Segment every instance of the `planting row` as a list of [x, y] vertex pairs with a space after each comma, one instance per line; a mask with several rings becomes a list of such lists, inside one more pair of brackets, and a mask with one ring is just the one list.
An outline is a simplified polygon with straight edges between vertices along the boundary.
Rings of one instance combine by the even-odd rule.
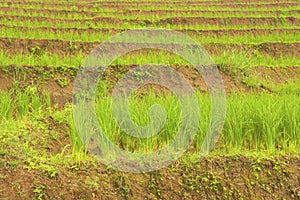
[[[194, 32], [186, 32], [196, 41], [201, 44], [208, 43], [224, 43], [231, 44], [229, 43], [252, 44], [257, 44], [265, 42], [282, 42], [289, 43], [298, 42], [299, 36], [298, 38], [299, 33], [298, 30], [294, 30], [280, 31], [273, 30], [266, 34], [258, 35], [254, 32], [246, 33], [248, 32], [242, 32], [245, 34], [240, 34], [241, 32], [237, 32], [237, 34], [232, 34], [235, 32], [220, 32], [222, 33], [213, 32], [210, 34], [205, 34]], [[28, 29], [26, 28], [17, 30], [13, 27], [3, 27], [0, 36], [2, 38], [16, 38], [39, 39], [56, 39], [73, 41], [92, 42], [100, 42], [104, 41], [113, 35], [115, 33], [105, 32], [97, 32], [99, 31], [89, 33], [84, 31], [72, 30], [66, 31], [61, 29], [51, 30], [40, 29], [38, 28]], [[158, 38], [157, 43], [164, 40]], [[132, 39], [131, 41], [133, 42], [136, 40]]]
[[[299, 56], [287, 56], [273, 57], [269, 55], [258, 53], [253, 54], [242, 50], [241, 51], [237, 50], [225, 51], [221, 54], [211, 55], [215, 62], [222, 67], [224, 71], [235, 71], [239, 72], [246, 68], [256, 66], [288, 67], [289, 66], [299, 66], [300, 64]], [[34, 47], [29, 49], [32, 53], [24, 55], [24, 53], [17, 53], [14, 51], [10, 52], [14, 55], [8, 55], [8, 50], [0, 51], [0, 66], [11, 66], [9, 65], [21, 66], [25, 65], [32, 66], [58, 66], [73, 67], [77, 68], [81, 66], [87, 54], [77, 53], [74, 55], [68, 55], [63, 50], [56, 54], [55, 53], [51, 54], [41, 51], [39, 47]], [[142, 51], [142, 52], [131, 53], [121, 57], [112, 63], [114, 65], [140, 65], [152, 63], [167, 65], [185, 65], [190, 64], [179, 56], [170, 54], [165, 52]]]
[[[231, 94], [227, 99], [227, 112], [223, 132], [215, 150], [223, 153], [252, 153], [263, 152], [268, 155], [276, 154], [289, 153], [299, 154], [300, 137], [298, 133], [300, 130], [300, 123], [299, 118], [300, 114], [299, 95], [294, 94], [282, 95], [263, 94], [257, 95], [258, 94], [237, 95]], [[144, 125], [149, 123], [149, 109], [153, 104], [157, 103], [165, 108], [166, 116], [166, 120], [163, 127], [156, 136], [146, 139], [132, 137], [121, 131], [112, 114], [112, 104], [111, 97], [106, 97], [101, 95], [96, 98], [96, 112], [98, 117], [99, 123], [107, 138], [123, 149], [134, 152], [148, 152], [159, 149], [165, 146], [168, 142], [172, 141], [177, 132], [181, 121], [181, 106], [176, 96], [171, 95], [167, 95], [163, 97], [151, 94], [142, 98], [135, 96], [131, 97], [129, 106], [132, 119], [139, 125]], [[71, 129], [70, 138], [75, 150], [80, 151], [82, 148], [77, 136], [80, 129], [76, 129], [69, 111], [58, 113], [52, 112], [46, 109], [50, 106], [49, 96], [45, 95], [41, 96], [38, 92], [36, 87], [32, 86], [22, 91], [1, 92], [0, 109], [2, 114], [0, 120], [22, 119], [29, 115], [39, 118], [43, 118], [43, 115], [52, 115], [53, 118], [70, 124]], [[210, 112], [210, 108], [211, 104], [209, 96], [197, 93], [197, 97], [199, 105], [199, 118], [200, 122], [193, 145], [198, 152], [201, 148], [203, 139], [207, 132], [211, 117]], [[88, 118], [82, 121], [84, 127], [88, 127]], [[82, 114], [82, 117], [89, 117]]]
[[[14, 26], [4, 24], [0, 24], [0, 27], [3, 31], [0, 37], [15, 37], [16, 33], [11, 35], [12, 30], [17, 30], [16, 32], [28, 33], [27, 37], [35, 33], [42, 31], [46, 33], [45, 39], [52, 35], [54, 33], [58, 35], [70, 34], [89, 35], [94, 39], [93, 35], [97, 35], [101, 41], [103, 35], [113, 35], [127, 30], [129, 29], [105, 28], [101, 28], [97, 29], [97, 28], [92, 29], [86, 28], [62, 28], [40, 27]], [[233, 36], [254, 35], [270, 35], [272, 38], [272, 34], [283, 34], [283, 36], [286, 34], [297, 34], [300, 29], [291, 28], [290, 28], [262, 29], [228, 29], [206, 30], [184, 29], [173, 29], [174, 31], [181, 32], [188, 35], [196, 38], [213, 36], [214, 38], [218, 38], [224, 36], [229, 36], [235, 37]], [[71, 42], [73, 40], [70, 38]]]
[[[102, 12], [105, 11], [116, 11], [124, 9], [125, 10], [157, 10], [157, 5], [152, 3], [149, 4], [133, 3], [129, 6], [119, 4], [121, 3], [116, 2], [112, 4], [102, 5], [98, 3], [73, 4], [47, 3], [42, 4], [37, 2], [33, 3], [15, 2], [17, 3], [6, 2], [2, 2], [0, 5], [2, 7], [20, 8], [31, 9], [47, 9], [55, 7], [55, 9], [61, 10], [80, 11]], [[230, 3], [216, 4], [215, 3], [207, 4], [192, 3], [186, 4], [184, 1], [183, 4], [179, 6], [177, 5], [173, 5], [168, 2], [164, 3], [160, 2], [160, 9], [167, 10], [172, 10], [176, 9], [183, 10], [218, 10], [276, 10], [280, 9], [289, 10], [294, 9], [300, 6], [298, 2], [282, 3], [259, 3], [261, 4], [253, 3], [254, 4], [244, 3], [234, 4]]]
[[[149, 27], [164, 28], [179, 30], [195, 30], [199, 31], [204, 30], [222, 30], [235, 29], [239, 30], [248, 29], [263, 29], [286, 28], [293, 28], [291, 29], [299, 28], [299, 20], [292, 18], [274, 18], [273, 20], [269, 20], [265, 21], [260, 19], [255, 19], [251, 18], [246, 19], [244, 24], [234, 18], [234, 20], [229, 18], [225, 20], [216, 18], [209, 19], [211, 18], [202, 19], [197, 22], [192, 24], [183, 23], [176, 23], [172, 24], [171, 22], [154, 22], [137, 20], [135, 21], [121, 21], [115, 18], [105, 18], [101, 18], [104, 20], [68, 20], [58, 19], [43, 17], [33, 17], [13, 16], [8, 17], [0, 17], [0, 24], [3, 25], [23, 26], [28, 27], [40, 27], [63, 28], [74, 28], [78, 29], [82, 28], [91, 29], [129, 29]], [[110, 19], [113, 21], [111, 22], [108, 20]], [[259, 20], [260, 23], [256, 22]]]
[[[5, 51], [7, 55], [25, 54], [30, 55], [41, 55], [45, 53], [56, 54], [62, 56], [73, 55], [82, 53], [87, 54], [99, 45], [99, 42], [76, 42], [68, 40], [60, 40], [56, 39], [54, 40], [44, 39], [0, 38], [0, 48]], [[270, 56], [274, 58], [285, 57], [299, 57], [299, 42], [294, 42], [284, 43], [280, 42], [263, 43], [253, 44], [229, 43], [201, 43], [210, 54], [215, 55], [226, 55], [231, 52], [232, 54], [243, 53], [248, 55], [248, 57], [250, 53], [251, 55]], [[152, 44], [159, 44], [159, 42], [163, 42], [160, 37], [156, 39], [158, 40], [152, 42]], [[138, 42], [133, 39], [132, 41], [128, 40], [126, 41], [134, 45]], [[124, 41], [119, 45], [127, 44], [124, 38]], [[179, 43], [176, 45], [180, 45]], [[142, 41], [144, 43], [146, 42]]]
[[[157, 4], [152, 2], [150, 3], [144, 3], [144, 4], [140, 2], [136, 3], [129, 3], [129, 5], [123, 4], [119, 2], [114, 2], [106, 4], [102, 4], [98, 2], [91, 3], [75, 4], [70, 3], [66, 4], [56, 3], [45, 3], [41, 4], [40, 2], [33, 2], [29, 3], [19, 2], [13, 3], [15, 2], [2, 2], [1, 6], [5, 7], [22, 8], [46, 8], [55, 7], [64, 10], [70, 10], [99, 11], [105, 9], [115, 9], [113, 10], [128, 9], [130, 6], [130, 9], [153, 10], [157, 9]], [[247, 2], [243, 3], [220, 3], [212, 2], [214, 3], [196, 2], [191, 2], [188, 4], [185, 2], [177, 2], [174, 4], [168, 2], [162, 3], [164, 2], [159, 2], [159, 7], [166, 9], [174, 9], [179, 8], [188, 10], [192, 9], [192, 11], [196, 7], [200, 7], [204, 9], [214, 9], [218, 8], [225, 9], [232, 8], [239, 9], [237, 8], [248, 9], [264, 9], [268, 8], [272, 9], [277, 8], [290, 8], [295, 6], [299, 6], [299, 2], [268, 3], [251, 3]]]
[[159, 9], [153, 10], [121, 10], [110, 12], [111, 11], [95, 12], [74, 11], [66, 10], [42, 9], [30, 9], [20, 8], [0, 7], [0, 11], [4, 13], [12, 15], [13, 14], [20, 14], [30, 16], [38, 16], [42, 15], [47, 16], [59, 16], [67, 18], [75, 17], [76, 18], [89, 18], [103, 15], [114, 14], [120, 16], [136, 15], [138, 14], [144, 17], [148, 16], [149, 17], [156, 15], [163, 17], [186, 16], [201, 16], [205, 17], [209, 16], [216, 17], [228, 17], [233, 15], [237, 17], [238, 16], [251, 16], [253, 15], [263, 17], [271, 16], [284, 17], [291, 15], [297, 16], [299, 14], [298, 10], [271, 10], [267, 11], [261, 10], [262, 11], [240, 10], [233, 10], [229, 11], [221, 10], [208, 11], [202, 10], [163, 10]]
[[97, 17], [116, 17], [121, 19], [134, 20], [149, 20], [153, 21], [163, 19], [175, 17], [195, 17], [218, 18], [246, 17], [261, 17], [259, 18], [268, 17], [272, 17], [276, 18], [285, 17], [296, 17], [300, 16], [299, 12], [295, 10], [287, 11], [186, 11], [182, 12], [176, 11], [141, 11], [119, 12], [88, 12], [56, 10], [30, 9], [16, 8], [12, 8], [0, 7], [0, 14], [4, 14], [8, 16], [22, 16], [45, 17], [65, 19], [78, 19], [82, 20], [85, 19], [89, 19]]
[[248, 18], [244, 17], [240, 18], [236, 17], [230, 18], [203, 18], [199, 17], [181, 18], [175, 18], [161, 19], [156, 21], [144, 20], [123, 20], [118, 18], [110, 17], [99, 17], [91, 19], [80, 20], [72, 19], [65, 19], [42, 17], [35, 17], [15, 16], [11, 16], [1, 15], [0, 20], [3, 22], [16, 24], [30, 21], [35, 22], [40, 22], [40, 26], [44, 26], [44, 24], [55, 23], [62, 24], [60, 23], [69, 24], [78, 23], [88, 25], [88, 28], [92, 28], [96, 27], [107, 28], [100, 25], [104, 24], [108, 24], [109, 27], [146, 27], [164, 27], [168, 28], [174, 26], [190, 27], [199, 26], [205, 27], [206, 26], [220, 26], [224, 27], [229, 26], [251, 26], [249, 27], [258, 26], [265, 26], [280, 27], [299, 26], [300, 22], [300, 18], [293, 17], [279, 18], [262, 18], [258, 17], [254, 18]]

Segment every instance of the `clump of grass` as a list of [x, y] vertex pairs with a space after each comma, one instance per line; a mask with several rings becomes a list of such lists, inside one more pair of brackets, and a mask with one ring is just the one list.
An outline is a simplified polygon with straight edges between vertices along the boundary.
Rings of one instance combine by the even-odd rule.
[[[227, 105], [228, 109], [222, 135], [215, 151], [221, 150], [221, 153], [228, 153], [237, 152], [241, 153], [252, 152], [263, 152], [268, 154], [289, 153], [295, 153], [299, 152], [300, 135], [296, 134], [300, 131], [300, 107], [299, 103], [300, 97], [296, 94], [290, 94], [280, 95], [263, 93], [261, 94], [232, 94], [228, 96]], [[162, 129], [154, 137], [148, 138], [136, 138], [129, 135], [120, 129], [112, 114], [112, 98], [109, 96], [103, 96], [97, 100], [96, 109], [98, 117], [98, 121], [107, 138], [115, 144], [128, 151], [135, 152], [150, 152], [162, 148], [167, 144], [174, 139], [181, 121], [181, 111], [176, 96], [169, 95], [159, 96], [152, 94], [141, 99], [133, 97], [129, 105], [130, 115], [136, 124], [143, 126], [149, 124], [149, 108], [156, 103], [160, 104], [165, 108], [167, 115], [167, 119]], [[198, 93], [200, 123], [196, 137], [194, 141], [194, 149], [200, 150], [210, 123], [211, 113], [211, 102], [209, 96]], [[75, 131], [74, 135], [78, 134]]]
[[227, 151], [239, 151], [237, 152], [254, 151], [258, 152], [261, 151], [270, 153], [287, 152], [299, 152], [299, 144], [300, 138], [297, 133], [300, 131], [300, 114], [299, 95], [295, 94], [278, 95], [274, 94], [249, 94], [245, 95], [237, 94], [239, 95], [232, 94], [228, 100], [228, 110], [224, 130], [224, 136], [222, 141]]
[[[291, 56], [279, 57], [277, 58], [259, 53], [253, 55], [249, 52], [239, 49], [227, 49], [218, 54], [210, 55], [216, 64], [220, 66], [220, 70], [229, 72], [235, 74], [242, 72], [248, 71], [255, 66], [270, 66], [274, 67], [293, 66], [299, 66], [299, 58]], [[38, 67], [51, 66], [69, 69], [76, 69], [80, 67], [85, 57], [84, 53], [79, 53], [76, 55], [71, 55], [63, 56], [56, 54], [46, 52], [39, 56], [30, 55], [24, 55], [20, 53], [13, 55], [6, 55], [8, 54], [0, 50], [0, 67], [3, 69], [8, 66], [13, 65], [20, 67], [25, 66], [23, 65]], [[178, 55], [163, 51], [154, 50], [143, 51], [132, 52], [116, 59], [111, 65], [139, 65], [153, 63], [167, 65], [190, 65], [190, 63]], [[46, 70], [40, 69], [41, 72]]]
[[[300, 97], [298, 93], [286, 93], [275, 94], [269, 94], [265, 93], [259, 94], [229, 94], [227, 100], [227, 113], [222, 135], [217, 145], [215, 152], [232, 154], [232, 152], [245, 153], [253, 153], [276, 154], [299, 153], [300, 138], [299, 134], [300, 128], [300, 107], [299, 103]], [[129, 110], [130, 116], [138, 126], [147, 126], [151, 119], [150, 115], [160, 117], [161, 113], [151, 113], [150, 108], [155, 104], [161, 105], [165, 110], [166, 116], [166, 120], [162, 128], [153, 136], [149, 138], [140, 138], [129, 135], [123, 130], [121, 130], [112, 113], [112, 97], [106, 94], [99, 92], [96, 100], [95, 109], [97, 114], [98, 122], [107, 138], [119, 147], [131, 152], [149, 152], [160, 149], [164, 147], [173, 140], [178, 131], [181, 122], [182, 112], [178, 98], [172, 94], [157, 95], [153, 92], [145, 96], [135, 95], [129, 99]], [[64, 111], [54, 111], [50, 107], [49, 96], [39, 94], [34, 87], [30, 87], [16, 93], [14, 91], [8, 92], [1, 92], [0, 106], [1, 114], [0, 127], [3, 131], [0, 140], [10, 145], [21, 139], [14, 136], [11, 131], [20, 132], [21, 136], [24, 140], [31, 137], [30, 135], [26, 136], [22, 133], [28, 133], [36, 128], [41, 129], [47, 132], [47, 126], [39, 121], [46, 116], [50, 116], [58, 123], [69, 123], [70, 127], [68, 131], [70, 135], [71, 144], [73, 148], [73, 154], [86, 158], [82, 153], [85, 149], [83, 143], [78, 136], [78, 127], [74, 127], [73, 117], [70, 106], [66, 107]], [[193, 146], [196, 151], [200, 150], [210, 123], [211, 113], [211, 102], [210, 97], [206, 94], [197, 93], [199, 108], [199, 116], [200, 122]], [[30, 143], [29, 139], [28, 144], [24, 144], [24, 152], [31, 150], [25, 146]], [[31, 119], [30, 129], [25, 129]], [[83, 122], [82, 130], [87, 128]], [[6, 149], [0, 150], [6, 154]], [[94, 122], [90, 121], [92, 127]]]
[[0, 101], [0, 106], [1, 114], [0, 119], [4, 120], [8, 120], [14, 117], [15, 118], [21, 118], [25, 116], [29, 115], [37, 117], [42, 115], [42, 113], [45, 109], [50, 107], [50, 96], [48, 93], [44, 92], [39, 92], [37, 88], [33, 86], [29, 86], [27, 87], [22, 89], [18, 88], [15, 88], [8, 92], [0, 91], [1, 98]]

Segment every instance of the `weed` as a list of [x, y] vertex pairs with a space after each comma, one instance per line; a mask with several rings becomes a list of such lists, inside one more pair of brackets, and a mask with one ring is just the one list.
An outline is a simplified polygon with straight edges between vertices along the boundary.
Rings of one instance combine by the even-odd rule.
[[255, 18], [251, 18], [250, 21], [250, 22], [252, 25], [256, 25], [256, 19]]
[[78, 49], [78, 46], [73, 43], [71, 40], [69, 43], [69, 48], [68, 46], [69, 51], [74, 51]]
[[69, 84], [69, 80], [65, 77], [63, 78], [56, 78], [56, 80], [59, 86], [63, 88], [64, 87], [68, 86]]
[[7, 162], [7, 166], [10, 168], [16, 168], [14, 167], [18, 166], [19, 162], [18, 160], [12, 160], [14, 161], [9, 161]]
[[114, 186], [120, 190], [122, 198], [123, 197], [128, 198], [130, 190], [130, 189], [127, 183], [126, 182], [125, 177], [121, 175], [117, 176], [116, 176], [112, 178], [112, 183], [113, 181]]
[[93, 189], [96, 190], [100, 189], [99, 188], [99, 183], [98, 185], [99, 179], [98, 177], [92, 178], [89, 176], [87, 176], [86, 179], [85, 183]]
[[227, 26], [231, 24], [231, 18], [227, 18], [223, 20], [225, 21], [224, 22], [225, 26]]
[[29, 52], [35, 56], [40, 56], [42, 53], [41, 48], [38, 46], [34, 47], [31, 47], [29, 50]]
[[34, 182], [32, 188], [33, 188], [33, 192], [35, 195], [35, 199], [40, 200], [44, 199], [45, 195], [46, 187], [45, 185], [39, 184], [36, 182]]
[[250, 87], [257, 87], [261, 84], [260, 83], [257, 76], [243, 76], [242, 81]]
[[284, 17], [280, 17], [279, 20], [282, 25], [286, 25], [287, 21], [286, 23], [286, 18]]
[[212, 172], [205, 172], [202, 177], [201, 180], [202, 184], [203, 182], [204, 187], [210, 189], [208, 190], [215, 191], [222, 190], [223, 186], [222, 185], [222, 179], [216, 175]]

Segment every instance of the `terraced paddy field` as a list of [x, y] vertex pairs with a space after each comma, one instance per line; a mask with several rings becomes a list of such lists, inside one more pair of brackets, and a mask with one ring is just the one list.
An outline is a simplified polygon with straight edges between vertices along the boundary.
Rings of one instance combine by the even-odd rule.
[[[146, 1], [129, 0], [113, 1], [51, 1], [43, 0], [9, 1], [0, 1], [0, 174], [0, 199], [300, 199], [300, 193], [300, 2], [295, 0], [257, 1], [234, 0]], [[210, 125], [211, 101], [207, 84], [197, 70], [186, 60], [170, 52], [154, 49], [135, 50], [114, 60], [104, 72], [98, 84], [95, 102], [98, 121], [109, 139], [117, 146], [131, 153], [148, 153], [163, 148], [174, 139], [180, 123], [182, 112], [179, 108], [177, 98], [165, 87], [155, 84], [148, 84], [135, 91], [130, 101], [130, 114], [137, 124], [144, 126], [149, 123], [149, 108], [157, 102], [166, 109], [166, 122], [158, 134], [150, 138], [138, 138], [130, 136], [121, 130], [111, 114], [113, 88], [124, 75], [139, 66], [151, 63], [165, 65], [183, 75], [194, 91], [198, 100], [200, 121], [193, 141], [181, 158], [168, 165], [152, 172], [138, 173], [123, 172], [102, 163], [79, 140], [79, 129], [74, 122], [72, 105], [73, 89], [77, 73], [92, 50], [111, 37], [128, 30], [142, 28], [170, 29], [186, 35], [204, 47], [213, 60], [221, 75], [226, 93], [226, 116], [221, 134], [212, 151], [204, 157], [199, 157], [204, 139]], [[162, 80], [180, 88], [182, 84], [171, 78], [162, 76]], [[115, 154], [112, 161], [126, 165], [127, 160]], [[135, 73], [135, 78], [142, 82], [145, 74]], [[112, 154], [107, 148], [102, 154]], [[122, 40], [119, 44], [121, 49], [125, 44]], [[137, 45], [133, 38], [132, 45]]]

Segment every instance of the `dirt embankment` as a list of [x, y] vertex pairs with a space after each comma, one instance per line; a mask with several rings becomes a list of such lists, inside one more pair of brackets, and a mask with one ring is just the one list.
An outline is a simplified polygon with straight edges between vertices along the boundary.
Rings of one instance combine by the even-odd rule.
[[[61, 40], [35, 39], [8, 38], [0, 38], [0, 48], [5, 49], [6, 55], [27, 54], [32, 54], [32, 48], [39, 48], [40, 53], [46, 53], [55, 54], [61, 57], [69, 55], [75, 55], [81, 53], [88, 55], [93, 49], [97, 47], [100, 43], [96, 42], [73, 42]], [[293, 57], [300, 57], [300, 43], [294, 42], [296, 43], [262, 43], [257, 45], [243, 44], [233, 44], [211, 43], [203, 44], [203, 46], [209, 54], [214, 55], [219, 55], [225, 52], [247, 52], [248, 54], [255, 53], [259, 53], [263, 55], [268, 55], [274, 57], [284, 57], [288, 56]], [[119, 44], [122, 46], [122, 43]]]
[[[191, 29], [171, 29], [179, 32], [185, 33], [192, 36], [205, 36], [205, 37], [214, 35], [215, 37], [228, 36], [232, 36], [250, 34], [257, 36], [269, 34], [280, 34], [284, 33], [297, 34], [300, 32], [300, 29], [296, 28], [260, 28], [238, 29], [228, 29], [204, 30], [200, 30], [189, 28]], [[11, 28], [20, 31], [29, 31], [34, 33], [36, 31], [42, 31], [58, 33], [68, 33], [72, 34], [76, 33], [81, 34], [91, 34], [95, 35], [100, 33], [103, 34], [107, 34], [111, 35], [119, 33], [131, 29], [113, 28], [63, 28], [41, 27], [34, 27], [20, 26], [0, 24], [0, 28]]]
[[55, 175], [49, 176], [50, 172], [45, 172], [32, 169], [30, 170], [25, 169], [26, 163], [21, 163], [17, 166], [8, 165], [6, 162], [1, 162], [2, 157], [0, 157], [0, 173], [2, 181], [0, 181], [0, 197], [11, 199], [31, 199], [39, 196], [45, 199], [146, 199], [264, 199], [268, 200], [279, 199], [298, 199], [300, 192], [300, 180], [299, 175], [300, 157], [283, 157], [263, 159], [257, 159], [249, 157], [239, 156], [232, 157], [220, 157], [200, 159], [188, 165], [183, 162], [176, 162], [170, 166], [155, 172], [140, 174], [134, 174], [124, 173], [109, 169], [100, 164], [93, 164], [83, 163], [70, 166], [56, 166]]
[[35, 21], [46, 21], [54, 23], [76, 23], [74, 22], [82, 23], [86, 23], [91, 22], [95, 23], [120, 25], [125, 23], [134, 25], [135, 24], [139, 24], [145, 26], [162, 25], [166, 25], [170, 24], [175, 25], [200, 25], [202, 24], [218, 26], [231, 25], [239, 25], [250, 26], [257, 25], [276, 26], [281, 25], [284, 23], [289, 25], [298, 26], [300, 23], [300, 19], [295, 17], [278, 18], [276, 17], [242, 17], [220, 18], [193, 17], [174, 17], [165, 19], [161, 19], [153, 22], [149, 20], [138, 20], [122, 19], [115, 17], [95, 17], [91, 19], [82, 19], [84, 20], [76, 19], [55, 19], [47, 17], [23, 16], [19, 16], [1, 15], [0, 20], [9, 20], [13, 21], [15, 20], [24, 21], [28, 20]]
[[[36, 67], [24, 66], [18, 69], [18, 75], [14, 72], [16, 71], [15, 66], [11, 66], [5, 70], [6, 72], [0, 70], [0, 90], [8, 90], [13, 87], [15, 87], [14, 82], [18, 80], [18, 87], [22, 87], [31, 86], [38, 87], [38, 89], [50, 92], [52, 104], [58, 104], [59, 108], [62, 108], [66, 103], [71, 102], [74, 82], [76, 75], [76, 69], [70, 69], [47, 67]], [[258, 93], [263, 92], [268, 92], [273, 93], [274, 91], [269, 86], [273, 84], [278, 85], [300, 80], [300, 67], [294, 67], [290, 66], [285, 68], [277, 67], [273, 68], [267, 67], [252, 67], [250, 72], [243, 76], [251, 77], [255, 77], [256, 82], [255, 85], [250, 85], [242, 78], [244, 78], [226, 71], [221, 71], [221, 75], [225, 90], [227, 94], [239, 92], [254, 92]], [[178, 71], [178, 73], [182, 74], [194, 90], [202, 91], [206, 93], [208, 90], [207, 86], [203, 78], [199, 73], [199, 72], [190, 66], [170, 66], [174, 69]], [[109, 92], [116, 84], [122, 74], [124, 74], [136, 66], [111, 66], [106, 71], [102, 80], [106, 82]], [[158, 93], [164, 93], [168, 91], [165, 88], [160, 86], [146, 85], [137, 91], [143, 94], [147, 92], [152, 87], [154, 87], [154, 91]], [[164, 81], [168, 81], [177, 87], [182, 87], [171, 77], [164, 77]], [[62, 86], [59, 81], [64, 79], [67, 84]], [[63, 69], [64, 75], [60, 74]]]
[[237, 2], [233, 1], [219, 2], [217, 3], [213, 1], [209, 2], [203, 2], [199, 1], [195, 2], [189, 2], [188, 6], [187, 3], [178, 1], [170, 2], [145, 2], [147, 1], [141, 2], [92, 2], [74, 3], [63, 3], [43, 2], [43, 3], [31, 1], [32, 2], [8, 2], [8, 6], [16, 5], [20, 5], [37, 6], [41, 8], [47, 8], [54, 7], [59, 8], [76, 9], [80, 10], [91, 9], [95, 9], [96, 7], [107, 8], [121, 9], [125, 9], [129, 7], [134, 8], [146, 8], [149, 6], [178, 7], [183, 6], [188, 8], [192, 8], [196, 6], [202, 6], [204, 7], [213, 6], [217, 8], [243, 8], [246, 6], [251, 6], [253, 8], [273, 8], [280, 7], [278, 8], [287, 7], [297, 6], [300, 4], [297, 2], [278, 2], [276, 3], [272, 2], [268, 2], [260, 3], [262, 2], [252, 3], [251, 5], [247, 2]]

